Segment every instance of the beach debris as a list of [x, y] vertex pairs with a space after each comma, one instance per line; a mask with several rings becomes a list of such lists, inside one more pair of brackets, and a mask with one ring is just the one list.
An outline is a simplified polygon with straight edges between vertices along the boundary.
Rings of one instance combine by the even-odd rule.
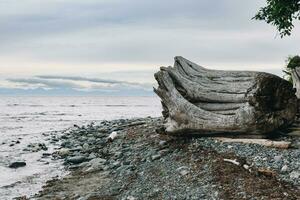
[[287, 141], [275, 141], [267, 139], [247, 139], [233, 138], [217, 137], [215, 139], [223, 143], [237, 143], [252, 144], [256, 144], [268, 147], [270, 147], [282, 149], [287, 149], [291, 146], [291, 142]]
[[163, 107], [164, 127], [167, 133], [174, 134], [203, 134], [220, 133], [227, 135], [237, 133], [241, 135], [263, 135], [278, 129], [289, 125], [293, 122], [297, 112], [297, 99], [295, 92], [291, 83], [275, 75], [263, 72], [245, 71], [235, 71], [213, 70], [207, 69], [196, 64], [178, 55], [175, 59], [174, 67], [161, 67], [155, 76], [159, 86], [154, 91], [161, 99]]
[[227, 159], [222, 159], [226, 162], [228, 162], [238, 166], [240, 166], [240, 164], [237, 160]]
[[236, 160], [238, 159], [226, 159], [226, 158], [222, 160], [225, 162], [227, 162], [235, 165], [240, 166], [246, 170], [250, 172], [252, 172], [251, 167], [247, 164], [244, 162], [240, 162]]

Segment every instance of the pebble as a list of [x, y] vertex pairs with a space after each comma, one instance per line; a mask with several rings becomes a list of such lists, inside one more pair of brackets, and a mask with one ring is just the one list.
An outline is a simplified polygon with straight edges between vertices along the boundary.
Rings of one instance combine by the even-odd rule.
[[275, 163], [276, 162], [280, 162], [282, 160], [282, 156], [280, 155], [276, 156], [274, 158]]
[[14, 161], [9, 164], [9, 168], [17, 168], [26, 166], [26, 162], [24, 161]]
[[84, 162], [88, 160], [85, 156], [73, 156], [75, 157], [71, 157], [67, 159], [67, 162], [74, 164], [78, 164]]
[[63, 148], [59, 150], [58, 153], [61, 157], [65, 157], [69, 155], [70, 154], [70, 150], [66, 148]]
[[293, 179], [298, 179], [300, 176], [300, 172], [298, 171], [294, 171], [290, 173], [290, 178]]
[[156, 160], [161, 158], [161, 154], [155, 154], [157, 155], [152, 155], [151, 158], [152, 161]]
[[168, 143], [166, 141], [162, 140], [159, 142], [160, 147], [161, 146], [164, 146]]
[[88, 150], [89, 149], [89, 145], [86, 143], [84, 143], [82, 147], [84, 150]]
[[288, 171], [288, 167], [289, 166], [285, 165], [281, 168], [281, 172], [287, 172]]
[[116, 137], [117, 139], [118, 133], [115, 131], [114, 131], [108, 136], [107, 140], [108, 138], [108, 141], [113, 141]]
[[178, 171], [180, 175], [184, 176], [188, 174], [189, 172], [189, 168], [187, 166], [183, 166], [176, 169], [176, 171]]

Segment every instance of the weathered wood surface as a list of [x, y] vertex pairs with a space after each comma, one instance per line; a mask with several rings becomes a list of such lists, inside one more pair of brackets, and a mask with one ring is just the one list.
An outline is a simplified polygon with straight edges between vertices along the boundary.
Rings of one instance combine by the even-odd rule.
[[264, 134], [289, 125], [293, 122], [297, 111], [297, 99], [292, 88], [292, 84], [277, 76], [268, 73], [247, 71], [230, 71], [212, 70], [204, 68], [181, 57], [175, 57], [175, 62], [174, 67], [161, 67], [160, 71], [154, 75], [159, 84], [158, 88], [154, 90], [161, 99], [163, 107], [163, 115], [165, 119], [164, 125], [167, 133], [191, 133], [195, 134], [218, 133]]
[[293, 82], [293, 86], [296, 90], [296, 95], [299, 100], [300, 98], [300, 66], [298, 67], [297, 67], [291, 70], [291, 75]]
[[230, 138], [218, 137], [216, 139], [223, 143], [235, 143], [252, 144], [256, 144], [268, 147], [276, 148], [287, 149], [291, 146], [291, 142], [287, 141], [275, 141], [267, 139], [242, 139]]

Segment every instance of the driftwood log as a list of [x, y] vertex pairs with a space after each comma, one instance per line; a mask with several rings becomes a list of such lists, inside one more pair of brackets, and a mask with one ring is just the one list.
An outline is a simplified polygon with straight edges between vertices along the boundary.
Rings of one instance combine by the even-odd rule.
[[196, 134], [219, 133], [240, 133], [250, 135], [254, 134], [258, 135], [268, 133], [280, 128], [290, 125], [294, 120], [297, 110], [297, 99], [291, 83], [277, 76], [268, 73], [247, 71], [230, 71], [212, 70], [204, 68], [182, 57], [175, 57], [175, 62], [174, 67], [161, 67], [160, 71], [155, 74], [155, 77], [158, 82], [158, 88], [153, 90], [161, 99], [163, 108], [164, 126], [167, 133], [189, 133]]
[[298, 67], [296, 67], [291, 70], [291, 75], [293, 82], [293, 86], [296, 90], [296, 95], [299, 100], [300, 98], [300, 66]]

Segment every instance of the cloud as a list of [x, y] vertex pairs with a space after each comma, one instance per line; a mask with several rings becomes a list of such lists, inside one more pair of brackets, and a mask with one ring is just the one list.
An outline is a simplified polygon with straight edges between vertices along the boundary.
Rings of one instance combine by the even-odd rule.
[[[172, 65], [174, 56], [180, 55], [206, 67], [219, 69], [272, 71], [279, 75], [287, 55], [299, 53], [300, 34], [296, 34], [300, 26], [295, 29], [292, 36], [282, 39], [276, 36], [276, 32], [274, 28], [262, 22], [250, 20], [265, 1], [259, 0], [246, 1], [236, 0], [213, 1], [209, 0], [154, 0], [150, 1], [132, 0], [27, 0], [1, 0], [0, 5], [0, 77], [10, 80], [2, 84], [3, 88], [34, 89], [44, 90], [49, 89], [62, 91], [66, 90], [105, 93], [130, 93], [139, 92], [143, 94], [151, 91], [154, 83], [153, 73], [162, 65]], [[38, 74], [47, 74], [42, 76], [34, 76]], [[132, 69], [140, 71], [129, 71]]]
[[1, 1], [0, 12], [0, 40], [1, 44], [0, 51], [3, 55], [18, 55], [22, 59], [29, 58], [34, 61], [45, 62], [78, 63], [84, 65], [88, 63], [106, 63], [117, 62], [132, 63], [137, 62], [166, 64], [173, 56], [180, 55], [193, 59], [201, 64], [224, 65], [236, 64], [232, 67], [243, 64], [249, 66], [263, 64], [273, 65], [275, 69], [287, 55], [296, 53], [298, 49], [297, 45], [300, 41], [300, 37], [295, 34], [290, 38], [282, 40], [280, 38], [274, 39], [275, 30], [266, 24], [251, 20], [255, 13], [264, 2], [260, 0], [251, 1], [229, 0], [215, 2], [210, 0], [189, 0], [185, 1], [177, 0], [155, 0], [151, 1], [129, 0], [68, 0], [64, 1], [52, 0], [44, 0], [42, 4], [39, 0], [25, 0], [21, 2], [16, 0]]
[[141, 94], [142, 95], [152, 95], [152, 84], [148, 83], [141, 83], [124, 81], [103, 79], [97, 78], [82, 77], [64, 76], [56, 76], [44, 75], [30, 78], [10, 78], [5, 80], [10, 83], [10, 87], [2, 87], [0, 82], [0, 87], [4, 92], [4, 89], [14, 91], [25, 91], [33, 93], [37, 92], [49, 91], [60, 94], [63, 91], [68, 91], [68, 93], [78, 94], [85, 93], [83, 94], [118, 95], [116, 94], [122, 95], [126, 94], [131, 95]]
[[51, 80], [51, 81], [43, 79], [33, 78], [26, 78], [28, 79], [22, 78], [11, 78], [6, 80], [9, 81], [13, 83], [21, 84], [21, 86], [28, 87], [33, 87], [48, 88], [52, 89], [57, 88], [84, 88], [78, 84], [73, 83], [65, 81], [55, 81]]

